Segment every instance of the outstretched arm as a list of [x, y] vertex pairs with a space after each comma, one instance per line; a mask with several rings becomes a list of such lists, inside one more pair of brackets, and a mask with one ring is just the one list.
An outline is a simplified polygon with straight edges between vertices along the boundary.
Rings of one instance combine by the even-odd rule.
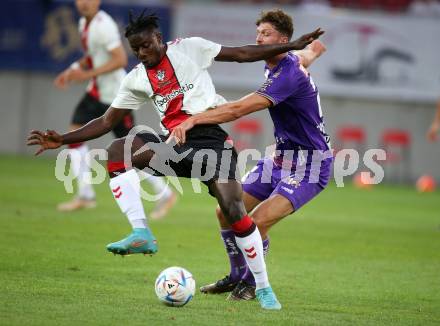
[[70, 80], [70, 76], [74, 69], [89, 69], [87, 58], [85, 55], [78, 60], [73, 63], [67, 68], [57, 75], [55, 79], [54, 80], [54, 86], [60, 89], [65, 89], [69, 86]]
[[297, 51], [293, 52], [300, 58], [300, 63], [306, 68], [307, 68], [318, 58], [326, 51], [326, 48], [324, 44], [319, 40], [315, 40], [304, 49], [302, 50]]
[[219, 53], [215, 58], [216, 61], [222, 61], [251, 62], [268, 59], [279, 54], [294, 50], [302, 50], [309, 44], [320, 37], [324, 32], [319, 28], [313, 32], [303, 35], [299, 38], [291, 42], [287, 43], [264, 45], [247, 45], [239, 47], [222, 47]]
[[106, 63], [101, 66], [96, 68], [90, 67], [86, 56], [84, 56], [80, 59], [73, 63], [73, 64], [58, 75], [57, 76], [54, 81], [54, 85], [58, 88], [62, 89], [66, 89], [72, 81], [80, 82], [85, 81], [97, 76], [107, 73], [111, 72], [120, 68], [124, 68], [127, 64], [127, 56], [125, 51], [122, 45], [117, 47], [109, 52], [110, 58]]
[[120, 109], [110, 107], [102, 116], [91, 121], [82, 127], [73, 131], [61, 135], [51, 129], [44, 132], [36, 130], [32, 130], [27, 140], [27, 146], [35, 145], [39, 145], [40, 147], [34, 155], [38, 155], [48, 149], [54, 149], [66, 144], [82, 142], [100, 137], [113, 129], [130, 110]]
[[78, 68], [79, 69], [73, 69], [69, 75], [69, 81], [73, 81], [80, 82], [85, 81], [97, 76], [111, 72], [118, 69], [123, 68], [127, 65], [127, 56], [125, 51], [122, 45], [117, 47], [109, 52], [110, 58], [106, 63], [99, 67], [95, 68], [91, 68], [91, 67], [87, 70], [82, 69]]
[[204, 124], [219, 124], [231, 121], [236, 120], [245, 115], [267, 108], [273, 104], [266, 98], [255, 93], [247, 95], [238, 101], [229, 102], [218, 107], [190, 117], [181, 124], [174, 128], [169, 138], [170, 140], [174, 138], [178, 144], [183, 144], [186, 140], [186, 131], [192, 129], [195, 125]]

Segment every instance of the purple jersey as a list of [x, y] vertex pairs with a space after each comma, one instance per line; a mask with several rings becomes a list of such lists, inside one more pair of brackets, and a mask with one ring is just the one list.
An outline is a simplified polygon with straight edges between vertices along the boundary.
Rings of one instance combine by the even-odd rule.
[[294, 54], [290, 53], [280, 61], [278, 65], [271, 70], [266, 65], [265, 70], [267, 78], [265, 82], [262, 86], [256, 93], [269, 99], [274, 105], [268, 109], [274, 124], [274, 133], [277, 145], [277, 150], [296, 150], [300, 148], [306, 150], [320, 150], [325, 151], [330, 149], [330, 144], [329, 137], [325, 131], [318, 90], [309, 74], [301, 68], [299, 58]]

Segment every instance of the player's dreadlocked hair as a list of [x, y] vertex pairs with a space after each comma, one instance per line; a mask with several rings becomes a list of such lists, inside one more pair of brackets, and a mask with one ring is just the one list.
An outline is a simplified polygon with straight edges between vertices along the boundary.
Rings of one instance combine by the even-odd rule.
[[129, 22], [125, 29], [125, 37], [127, 38], [130, 36], [146, 30], [152, 31], [159, 28], [159, 17], [154, 13], [146, 14], [146, 8], [136, 17], [131, 10], [129, 13]]
[[277, 31], [286, 36], [290, 39], [292, 37], [294, 29], [292, 19], [290, 16], [283, 11], [279, 9], [275, 9], [268, 11], [262, 11], [259, 18], [256, 22], [257, 27], [262, 23], [270, 23]]

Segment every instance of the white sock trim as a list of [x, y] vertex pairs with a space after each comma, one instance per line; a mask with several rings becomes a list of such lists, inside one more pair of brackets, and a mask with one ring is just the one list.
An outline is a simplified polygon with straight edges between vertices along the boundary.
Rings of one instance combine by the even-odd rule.
[[140, 195], [140, 180], [135, 169], [130, 170], [110, 179], [110, 187], [113, 195], [122, 212], [125, 214], [132, 228], [147, 228], [147, 221]]
[[249, 267], [254, 277], [256, 284], [256, 289], [264, 288], [270, 286], [267, 273], [263, 250], [262, 240], [258, 228], [255, 228], [254, 232], [249, 235], [245, 237], [235, 237], [238, 246], [242, 252]]

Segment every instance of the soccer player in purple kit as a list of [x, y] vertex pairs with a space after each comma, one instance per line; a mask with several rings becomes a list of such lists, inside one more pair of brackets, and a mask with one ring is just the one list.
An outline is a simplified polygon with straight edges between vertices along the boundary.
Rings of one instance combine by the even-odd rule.
[[[276, 149], [274, 156], [262, 158], [244, 179], [243, 186], [243, 201], [247, 210], [258, 227], [263, 240], [263, 247], [265, 254], [269, 246], [268, 232], [271, 227], [285, 217], [296, 211], [322, 191], [326, 186], [329, 180], [332, 157], [329, 138], [325, 131], [318, 90], [311, 77], [305, 68], [326, 49], [319, 41], [315, 41], [307, 49], [297, 53], [284, 53], [266, 60], [265, 72], [266, 80], [260, 89], [237, 101], [221, 105], [214, 109], [193, 116], [174, 129], [171, 136], [181, 143], [186, 141], [186, 131], [199, 124], [218, 124], [235, 120], [247, 114], [268, 108], [274, 125], [274, 133], [276, 141]], [[232, 300], [247, 300], [255, 298], [255, 283], [252, 276], [249, 272], [243, 255], [238, 249], [231, 230], [221, 210], [217, 207], [217, 215], [221, 228], [221, 233], [230, 261], [231, 272], [228, 276], [214, 283], [201, 287], [201, 291], [207, 293], [233, 292], [227, 297]], [[288, 43], [293, 33], [292, 18], [281, 10], [263, 11], [257, 22], [257, 44]]]

